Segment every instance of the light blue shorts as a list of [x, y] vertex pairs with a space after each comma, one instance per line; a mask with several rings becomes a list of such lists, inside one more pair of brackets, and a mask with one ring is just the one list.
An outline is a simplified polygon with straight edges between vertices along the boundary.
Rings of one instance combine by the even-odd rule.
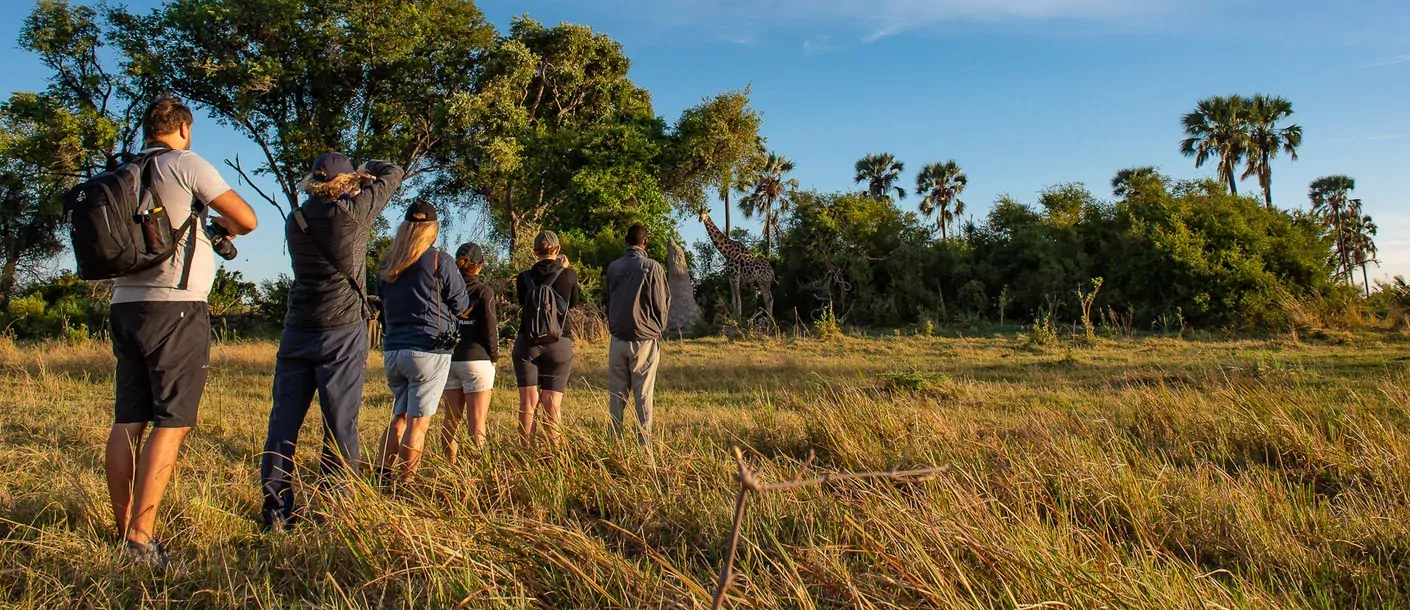
[[393, 414], [414, 417], [430, 417], [436, 413], [448, 377], [452, 354], [411, 350], [395, 350], [385, 352], [384, 358], [387, 381], [394, 399]]

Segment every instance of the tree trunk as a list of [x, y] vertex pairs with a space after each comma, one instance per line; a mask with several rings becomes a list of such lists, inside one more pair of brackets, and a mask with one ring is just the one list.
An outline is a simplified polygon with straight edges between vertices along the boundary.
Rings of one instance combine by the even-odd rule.
[[17, 271], [18, 256], [7, 255], [3, 268], [0, 272], [0, 310], [8, 305], [12, 297], [12, 291], [15, 283]]
[[17, 267], [20, 253], [19, 240], [14, 231], [6, 231], [5, 235], [4, 256], [4, 262], [3, 269], [0, 269], [0, 308], [7, 306], [11, 300], [17, 272]]
[[1271, 169], [1269, 165], [1270, 161], [1268, 154], [1264, 153], [1263, 170], [1260, 174], [1263, 189], [1265, 197], [1265, 204], [1268, 209], [1272, 209], [1273, 207], [1271, 192]]
[[764, 254], [766, 258], [771, 255], [771, 242], [773, 225], [771, 211], [770, 207], [764, 210], [763, 236], [764, 242]]
[[1345, 244], [1342, 220], [1342, 213], [1339, 206], [1332, 211], [1335, 218], [1336, 242], [1335, 240], [1339, 262], [1338, 277], [1344, 281], [1350, 286], [1353, 282]]
[[510, 220], [509, 251], [508, 256], [511, 261], [518, 246], [520, 218], [514, 211], [512, 196], [512, 182], [506, 181], [504, 193], [504, 202], [505, 210]]
[[722, 198], [724, 203], [725, 215], [725, 219], [724, 232], [727, 238], [732, 238], [731, 233], [731, 206], [728, 186], [722, 191]]
[[1370, 287], [1368, 277], [1367, 268], [1368, 262], [1363, 262], [1361, 265], [1363, 273], [1363, 283], [1365, 288], [1366, 296], [1369, 298], [1371, 295]]
[[1228, 167], [1226, 172], [1227, 180], [1231, 195], [1238, 196], [1234, 167]]

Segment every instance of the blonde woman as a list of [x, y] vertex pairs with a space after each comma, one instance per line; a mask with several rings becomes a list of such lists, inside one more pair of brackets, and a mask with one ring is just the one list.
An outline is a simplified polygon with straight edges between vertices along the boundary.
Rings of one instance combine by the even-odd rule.
[[358, 429], [368, 348], [367, 323], [375, 313], [366, 296], [366, 253], [370, 227], [385, 209], [404, 177], [403, 169], [390, 163], [369, 160], [360, 170], [342, 153], [331, 152], [318, 156], [303, 187], [308, 199], [287, 218], [285, 231], [294, 277], [276, 361], [267, 438], [261, 458], [262, 518], [265, 527], [283, 527], [299, 520], [291, 478], [297, 439], [316, 392], [319, 398], [324, 434], [321, 464], [324, 475], [358, 474], [361, 452]]
[[379, 271], [379, 283], [385, 315], [384, 355], [387, 380], [394, 399], [393, 418], [384, 436], [382, 463], [383, 473], [396, 476], [401, 481], [412, 479], [423, 450], [425, 436], [447, 381], [459, 316], [470, 307], [465, 286], [454, 259], [432, 246], [439, 235], [436, 210], [426, 202], [418, 201], [410, 206]]

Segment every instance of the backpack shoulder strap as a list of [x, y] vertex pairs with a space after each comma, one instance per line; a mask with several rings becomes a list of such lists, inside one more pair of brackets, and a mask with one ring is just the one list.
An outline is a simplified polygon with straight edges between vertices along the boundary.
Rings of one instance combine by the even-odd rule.
[[561, 275], [565, 268], [560, 265], [558, 269], [550, 276], [544, 284], [546, 286], [556, 294], [558, 294], [558, 292], [554, 286], [557, 280]]
[[[182, 291], [188, 290], [191, 270], [198, 241], [198, 231], [203, 227], [208, 211], [207, 205], [197, 203], [193, 193], [190, 205], [190, 210], [187, 220], [179, 227], [173, 230], [174, 235], [187, 234], [187, 246], [183, 257], [182, 272], [176, 288]], [[153, 188], [154, 164], [157, 157], [176, 151], [164, 146], [141, 155], [134, 162], [139, 163], [140, 188], [151, 193], [153, 209], [165, 207], [157, 190]]]
[[176, 289], [184, 291], [188, 289], [191, 268], [198, 243], [198, 232], [204, 225], [209, 210], [203, 204], [197, 212], [196, 204], [193, 198], [191, 212], [183, 226], [173, 232], [179, 234], [184, 231], [188, 233], [188, 246], [184, 255], [182, 275]]

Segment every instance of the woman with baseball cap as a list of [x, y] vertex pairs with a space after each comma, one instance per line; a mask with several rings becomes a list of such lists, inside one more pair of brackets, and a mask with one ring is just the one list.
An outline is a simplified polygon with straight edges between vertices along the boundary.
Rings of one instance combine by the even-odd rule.
[[454, 463], [458, 455], [457, 433], [468, 403], [469, 425], [476, 448], [484, 449], [486, 442], [486, 425], [494, 384], [498, 354], [498, 322], [493, 289], [479, 278], [486, 263], [481, 247], [474, 243], [464, 243], [456, 250], [455, 262], [464, 280], [470, 304], [468, 313], [459, 320], [459, 341], [452, 353], [448, 379], [444, 392], [446, 415], [442, 430], [442, 441], [448, 461]]
[[530, 340], [526, 333], [533, 313], [529, 298], [537, 287], [548, 286], [570, 309], [578, 305], [580, 299], [579, 278], [562, 254], [559, 240], [555, 232], [544, 230], [535, 238], [533, 250], [539, 261], [519, 275], [516, 282], [516, 296], [521, 308], [520, 329], [514, 344], [512, 355], [520, 397], [520, 430], [526, 444], [530, 442], [535, 432], [535, 415], [540, 409], [544, 412], [549, 440], [556, 443], [561, 433], [561, 405], [570, 375], [574, 356], [568, 318], [563, 318], [560, 336], [552, 342], [540, 343]]
[[387, 381], [394, 400], [392, 420], [385, 433], [381, 466], [385, 475], [395, 464], [400, 466], [399, 479], [405, 482], [413, 476], [420, 459], [430, 421], [437, 409], [448, 377], [452, 349], [456, 344], [458, 317], [470, 307], [464, 283], [452, 257], [434, 247], [439, 227], [435, 209], [428, 203], [419, 200], [409, 207], [379, 270], [379, 283], [385, 315], [384, 358]]

